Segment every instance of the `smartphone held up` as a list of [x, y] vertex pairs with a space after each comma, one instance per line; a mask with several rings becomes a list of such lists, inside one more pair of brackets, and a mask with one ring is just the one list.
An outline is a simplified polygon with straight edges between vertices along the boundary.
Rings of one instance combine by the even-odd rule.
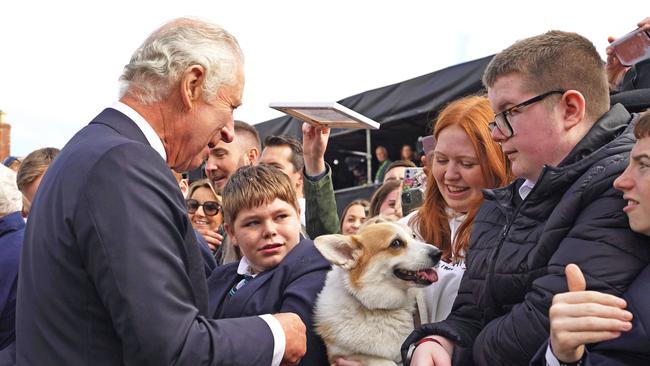
[[650, 58], [650, 33], [639, 28], [612, 42], [611, 46], [622, 64], [626, 66], [631, 66], [643, 60]]

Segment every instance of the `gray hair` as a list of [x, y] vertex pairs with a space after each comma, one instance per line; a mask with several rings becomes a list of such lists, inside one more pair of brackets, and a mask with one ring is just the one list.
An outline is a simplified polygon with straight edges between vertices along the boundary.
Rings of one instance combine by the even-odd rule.
[[0, 217], [17, 211], [21, 211], [22, 207], [22, 195], [18, 189], [16, 183], [16, 173], [3, 165], [0, 165]]
[[120, 79], [120, 98], [126, 95], [134, 98], [144, 105], [160, 101], [167, 97], [175, 84], [179, 82], [183, 72], [192, 65], [201, 65], [206, 71], [205, 80], [203, 84], [204, 100], [213, 99], [220, 86], [232, 84], [243, 63], [243, 55], [236, 38], [219, 26], [201, 20], [188, 18], [178, 18], [167, 23], [150, 35], [134, 53], [129, 63], [125, 66]]

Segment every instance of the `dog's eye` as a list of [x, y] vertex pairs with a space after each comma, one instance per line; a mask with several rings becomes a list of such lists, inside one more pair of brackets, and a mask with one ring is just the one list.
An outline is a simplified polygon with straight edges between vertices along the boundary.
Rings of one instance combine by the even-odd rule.
[[392, 248], [399, 248], [403, 247], [403, 243], [404, 244], [401, 240], [397, 239], [395, 239], [390, 243], [389, 247]]

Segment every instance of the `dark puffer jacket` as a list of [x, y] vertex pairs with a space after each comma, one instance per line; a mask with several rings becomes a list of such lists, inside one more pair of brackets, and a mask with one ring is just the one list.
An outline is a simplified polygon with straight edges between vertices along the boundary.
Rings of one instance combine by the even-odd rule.
[[409, 336], [403, 348], [426, 335], [437, 334], [448, 337], [456, 343], [453, 360], [454, 365], [526, 365], [548, 337], [549, 329], [548, 312], [553, 294], [568, 291], [563, 269], [567, 263], [577, 263], [585, 274], [588, 288], [620, 296], [650, 260], [650, 249], [644, 237], [631, 231], [622, 208], [625, 204], [621, 193], [613, 188], [612, 183], [624, 170], [634, 141], [632, 116], [619, 104], [603, 116], [558, 167], [544, 167], [536, 184], [523, 203], [517, 192], [524, 180], [520, 179], [505, 188], [484, 191], [486, 199], [475, 220], [467, 260], [467, 270], [462, 280], [459, 293], [449, 318], [442, 322], [424, 325]]

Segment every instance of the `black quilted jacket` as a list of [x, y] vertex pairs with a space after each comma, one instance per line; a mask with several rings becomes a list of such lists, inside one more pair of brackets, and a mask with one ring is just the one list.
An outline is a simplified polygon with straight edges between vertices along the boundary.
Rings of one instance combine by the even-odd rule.
[[404, 349], [425, 335], [438, 334], [456, 341], [453, 365], [527, 365], [539, 347], [547, 340], [549, 330], [548, 311], [554, 294], [567, 291], [564, 268], [567, 263], [577, 263], [585, 275], [588, 289], [606, 292], [620, 296], [650, 260], [650, 248], [646, 238], [631, 231], [622, 208], [625, 204], [621, 193], [612, 187], [613, 180], [625, 170], [634, 140], [633, 127], [636, 120], [619, 104], [604, 115], [558, 167], [545, 167], [533, 189], [522, 203], [517, 191], [523, 182], [520, 178], [507, 187], [483, 192], [486, 199], [475, 220], [467, 259], [467, 268], [451, 314], [446, 321], [425, 325], [414, 331], [404, 344]]

